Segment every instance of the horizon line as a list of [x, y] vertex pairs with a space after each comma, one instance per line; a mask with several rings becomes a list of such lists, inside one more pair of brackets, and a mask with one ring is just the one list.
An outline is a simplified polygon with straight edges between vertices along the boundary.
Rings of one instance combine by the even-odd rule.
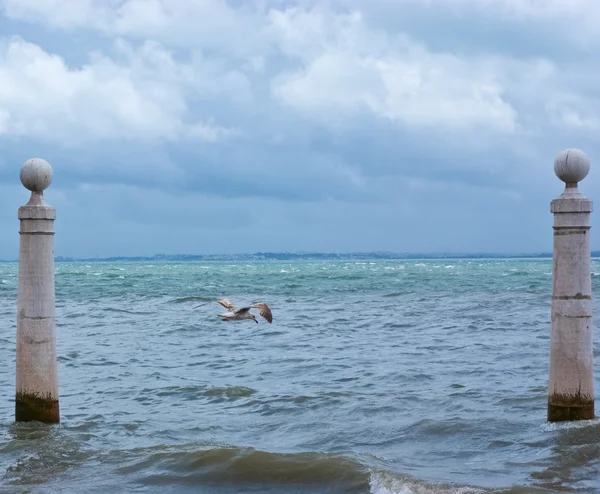
[[[260, 251], [232, 254], [166, 254], [142, 255], [119, 255], [100, 257], [54, 256], [54, 262], [76, 262], [80, 261], [91, 262], [124, 260], [137, 261], [163, 261], [226, 260], [243, 259], [266, 260], [299, 260], [303, 258], [344, 259], [358, 258], [365, 259], [473, 259], [495, 258], [500, 259], [553, 258], [552, 252], [484, 252], [415, 252], [403, 253], [387, 251], [323, 252], [313, 251]], [[591, 257], [600, 257], [600, 250], [590, 250]], [[18, 259], [0, 259], [0, 262], [18, 262]]]
[[[259, 251], [255, 252], [246, 252], [231, 254], [165, 254], [143, 255], [121, 255], [89, 257], [67, 256], [54, 256], [54, 262], [64, 262], [87, 261], [85, 262], [124, 260], [174, 261], [213, 260], [241, 259], [288, 260], [306, 258], [336, 258], [341, 259], [345, 258], [380, 259], [441, 259], [510, 258], [552, 258], [552, 252], [484, 252], [413, 252], [403, 253], [387, 251], [322, 252], [317, 251]], [[591, 251], [591, 257], [600, 257], [600, 251]], [[18, 262], [18, 259], [1, 259], [0, 262]]]

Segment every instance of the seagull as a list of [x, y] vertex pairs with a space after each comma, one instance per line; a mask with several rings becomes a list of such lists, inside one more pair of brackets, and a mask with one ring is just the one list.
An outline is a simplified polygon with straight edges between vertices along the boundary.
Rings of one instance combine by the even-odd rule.
[[[268, 305], [264, 303], [258, 303], [248, 306], [240, 308], [236, 308], [233, 303], [226, 299], [218, 299], [217, 302], [229, 311], [225, 313], [217, 315], [224, 321], [239, 320], [252, 319], [258, 324], [258, 321], [255, 316], [249, 310], [254, 308], [259, 310], [259, 313], [267, 322], [272, 323], [273, 318], [272, 313]], [[197, 308], [207, 304], [202, 304], [193, 308]]]

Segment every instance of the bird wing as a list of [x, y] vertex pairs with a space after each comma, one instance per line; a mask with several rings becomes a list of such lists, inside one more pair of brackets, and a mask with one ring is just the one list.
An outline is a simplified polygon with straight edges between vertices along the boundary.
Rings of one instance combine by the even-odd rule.
[[249, 307], [250, 308], [255, 308], [259, 309], [259, 311], [260, 315], [270, 323], [272, 323], [273, 318], [272, 313], [268, 305], [264, 303], [256, 303]]
[[235, 306], [227, 299], [218, 299], [217, 302], [225, 308], [229, 310], [235, 310]]

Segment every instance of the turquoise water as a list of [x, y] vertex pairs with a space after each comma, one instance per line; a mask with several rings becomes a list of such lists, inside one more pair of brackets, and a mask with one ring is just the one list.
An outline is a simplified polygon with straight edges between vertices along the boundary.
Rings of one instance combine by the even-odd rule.
[[[447, 260], [148, 263], [56, 263], [57, 325], [61, 425], [14, 424], [14, 390], [17, 263], [0, 263], [0, 308], [3, 324], [0, 336], [0, 484], [2, 492], [333, 493], [600, 492], [600, 421], [556, 425], [545, 423], [549, 349], [551, 277], [551, 260]], [[239, 304], [264, 301], [272, 307], [274, 323], [245, 321], [224, 323], [215, 315], [223, 310], [215, 303], [193, 310], [193, 306], [223, 296]], [[600, 299], [600, 262], [592, 262], [595, 312]]]

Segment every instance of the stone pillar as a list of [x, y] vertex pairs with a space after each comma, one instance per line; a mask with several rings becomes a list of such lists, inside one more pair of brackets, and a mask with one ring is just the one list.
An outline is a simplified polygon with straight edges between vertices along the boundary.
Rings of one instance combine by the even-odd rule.
[[558, 154], [554, 164], [555, 173], [566, 185], [563, 195], [551, 202], [551, 211], [554, 215], [553, 286], [551, 317], [551, 336], [550, 369], [548, 388], [548, 420], [552, 422], [588, 419], [594, 418], [593, 367], [591, 277], [591, 258], [589, 233], [592, 202], [578, 191], [578, 183], [586, 177], [590, 168], [589, 159], [580, 149], [568, 149]]
[[20, 222], [20, 249], [18, 299], [17, 307], [16, 394], [15, 411], [16, 421], [28, 421], [33, 420], [49, 423], [59, 423], [58, 385], [55, 330], [55, 297], [53, 228], [55, 217], [55, 209], [44, 202], [43, 192], [52, 182], [52, 169], [48, 163], [41, 159], [31, 159], [24, 164], [20, 172], [20, 178], [23, 185], [32, 192], [29, 203], [19, 208], [18, 215]]

